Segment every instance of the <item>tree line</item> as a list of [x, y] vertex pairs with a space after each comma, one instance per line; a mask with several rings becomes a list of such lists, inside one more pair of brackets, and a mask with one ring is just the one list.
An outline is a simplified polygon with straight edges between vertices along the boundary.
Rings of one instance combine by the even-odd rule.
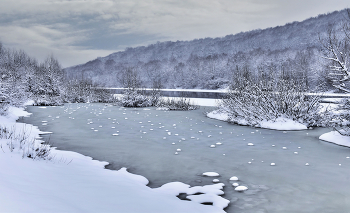
[[0, 42], [0, 114], [6, 113], [7, 107], [10, 106], [22, 106], [27, 100], [33, 100], [35, 105], [60, 105], [66, 102], [108, 102], [111, 96], [107, 91], [97, 89], [97, 86], [90, 80], [86, 80], [68, 79], [65, 74], [58, 60], [52, 55], [48, 56], [43, 62], [38, 62], [35, 58], [31, 57], [22, 50], [13, 50], [5, 48]]

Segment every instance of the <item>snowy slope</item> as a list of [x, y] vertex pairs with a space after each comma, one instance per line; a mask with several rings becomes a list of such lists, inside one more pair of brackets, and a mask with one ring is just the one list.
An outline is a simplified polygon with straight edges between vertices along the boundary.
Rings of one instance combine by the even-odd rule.
[[124, 71], [129, 68], [135, 68], [139, 73], [142, 80], [146, 87], [152, 86], [152, 80], [159, 78], [165, 88], [195, 88], [216, 89], [225, 86], [232, 77], [232, 73], [237, 67], [245, 67], [246, 65], [253, 69], [262, 64], [285, 61], [289, 58], [293, 59], [303, 52], [306, 59], [310, 60], [309, 68], [313, 70], [320, 70], [324, 69], [320, 63], [319, 56], [321, 55], [318, 51], [321, 45], [318, 39], [319, 34], [324, 35], [331, 24], [336, 22], [336, 29], [341, 29], [340, 20], [344, 18], [345, 10], [313, 17], [301, 22], [295, 22], [284, 25], [266, 29], [259, 29], [218, 38], [209, 38], [195, 39], [191, 41], [172, 41], [160, 42], [146, 46], [131, 48], [111, 54], [105, 57], [100, 57], [83, 64], [65, 68], [66, 73], [69, 78], [75, 77], [79, 79], [83, 77], [92, 79], [95, 83], [100, 83], [106, 86], [122, 86], [120, 82]]

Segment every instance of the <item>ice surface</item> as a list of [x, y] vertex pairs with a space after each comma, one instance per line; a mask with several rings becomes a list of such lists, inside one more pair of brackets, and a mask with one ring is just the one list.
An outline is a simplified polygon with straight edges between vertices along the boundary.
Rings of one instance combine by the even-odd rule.
[[[228, 205], [229, 201], [219, 196], [217, 190], [221, 186], [216, 186], [198, 189], [194, 189], [190, 192], [197, 191], [206, 192], [209, 199], [205, 199], [213, 203], [213, 206], [209, 206], [198, 204], [198, 199], [192, 198], [194, 202], [182, 201], [174, 196], [164, 196], [164, 191], [169, 194], [168, 190], [163, 190], [163, 192], [159, 192], [146, 186], [148, 184], [148, 180], [142, 176], [129, 173], [124, 167], [117, 171], [103, 169], [109, 163], [94, 160], [90, 157], [87, 157], [77, 153], [52, 149], [52, 155], [56, 157], [52, 161], [39, 160], [35, 160], [28, 158], [22, 158], [21, 150], [9, 151], [6, 147], [7, 139], [0, 139], [0, 143], [3, 150], [0, 156], [0, 186], [1, 190], [0, 197], [1, 203], [0, 208], [0, 212], [172, 212], [176, 213], [181, 212], [224, 212], [222, 209]], [[0, 116], [0, 120], [2, 127], [7, 127], [16, 126], [16, 130], [20, 132], [30, 129], [29, 136], [36, 138], [42, 133], [34, 126], [27, 124], [14, 123], [19, 115], [29, 115], [18, 109], [12, 109], [16, 114], [11, 113], [8, 117]]]
[[[234, 201], [226, 211], [230, 213], [235, 212], [259, 212], [263, 209], [269, 212], [319, 212], [328, 208], [330, 212], [346, 212], [350, 208], [350, 204], [339, 201], [349, 198], [350, 188], [346, 181], [346, 173], [344, 169], [349, 162], [347, 148], [319, 142], [318, 137], [329, 130], [322, 128], [303, 131], [291, 131], [284, 135], [281, 131], [261, 129], [256, 134], [250, 134], [255, 128], [229, 124], [213, 119], [203, 117], [204, 108], [190, 112], [174, 111], [165, 113], [157, 111], [153, 107], [150, 112], [142, 109], [124, 109], [120, 111], [115, 107], [110, 107], [111, 112], [95, 118], [92, 125], [86, 125], [86, 120], [92, 116], [85, 109], [74, 112], [75, 120], [68, 119], [67, 114], [61, 114], [59, 121], [51, 122], [43, 130], [51, 129], [56, 133], [51, 136], [51, 140], [62, 150], [66, 149], [75, 151], [97, 159], [102, 159], [112, 163], [107, 168], [119, 170], [121, 166], [126, 165], [131, 168], [133, 173], [141, 174], [150, 179], [149, 187], [159, 187], [165, 183], [179, 181], [192, 185], [211, 185], [214, 178], [201, 176], [204, 171], [214, 171], [219, 173], [223, 182], [231, 184], [224, 189], [226, 199]], [[54, 110], [50, 107], [45, 110], [30, 106], [29, 108], [33, 115], [30, 119], [24, 117], [23, 121], [41, 125], [41, 121], [47, 119], [47, 115], [55, 116], [62, 112], [61, 107]], [[250, 188], [246, 193], [237, 193], [231, 185], [235, 181], [227, 181], [232, 175], [236, 175], [243, 180], [241, 184]], [[140, 120], [145, 126], [144, 130], [151, 128], [149, 121], [159, 127], [158, 123], [162, 123], [165, 127], [161, 129], [155, 128], [147, 134], [140, 133]], [[118, 129], [123, 133], [118, 136], [112, 136], [116, 131], [110, 128], [113, 125], [107, 117], [116, 118], [119, 122]], [[171, 130], [176, 122], [177, 130], [169, 137], [164, 129]], [[90, 126], [98, 129], [99, 124], [105, 127], [97, 133], [90, 130]], [[189, 139], [192, 135], [201, 140], [189, 140], [178, 142], [182, 137]], [[224, 145], [209, 149], [210, 144], [214, 144], [221, 141]], [[182, 148], [185, 152], [174, 155], [177, 148]], [[297, 156], [292, 152], [299, 151], [296, 147], [303, 147]], [[271, 189], [260, 188], [260, 184], [264, 184]], [[289, 202], [297, 196], [299, 202]], [[247, 146], [248, 142], [254, 143], [256, 147]], [[89, 109], [98, 108], [101, 104], [96, 104]], [[278, 167], [269, 166], [271, 162], [275, 162]], [[75, 108], [84, 104], [71, 104]], [[329, 200], [329, 194], [335, 197]], [[304, 166], [307, 161], [311, 166]], [[213, 138], [207, 138], [210, 133]], [[161, 139], [167, 135], [167, 140]], [[123, 120], [126, 116], [130, 120]], [[270, 147], [273, 143], [277, 147]], [[283, 151], [282, 147], [289, 147]], [[246, 164], [249, 160], [253, 164]], [[309, 132], [309, 137], [304, 133]], [[299, 178], [294, 178], [297, 173]], [[121, 115], [125, 111], [127, 115]], [[176, 146], [170, 144], [174, 142]]]

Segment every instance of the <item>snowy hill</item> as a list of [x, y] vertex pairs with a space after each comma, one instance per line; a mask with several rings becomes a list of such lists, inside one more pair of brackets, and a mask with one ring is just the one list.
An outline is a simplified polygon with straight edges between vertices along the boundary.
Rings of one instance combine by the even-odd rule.
[[318, 39], [319, 35], [324, 36], [327, 30], [333, 26], [339, 30], [346, 11], [342, 10], [313, 17], [301, 22], [295, 22], [263, 30], [259, 29], [218, 38], [211, 38], [197, 39], [190, 41], [170, 41], [132, 48], [90, 61], [84, 64], [71, 67], [65, 69], [67, 76], [71, 78], [85, 79], [89, 78], [94, 82], [109, 86], [122, 86], [123, 74], [129, 69], [137, 70], [144, 86], [149, 87], [156, 81], [160, 81], [165, 88], [196, 88], [215, 89], [226, 86], [231, 82], [233, 77], [243, 72], [248, 73], [252, 76], [256, 76], [260, 69], [270, 70], [275, 67], [272, 71], [276, 73], [285, 72], [296, 72], [290, 75], [299, 76], [300, 72], [304, 73], [306, 78], [309, 78], [310, 86], [314, 88], [318, 83], [318, 79], [325, 75], [325, 69], [319, 56], [320, 43]]

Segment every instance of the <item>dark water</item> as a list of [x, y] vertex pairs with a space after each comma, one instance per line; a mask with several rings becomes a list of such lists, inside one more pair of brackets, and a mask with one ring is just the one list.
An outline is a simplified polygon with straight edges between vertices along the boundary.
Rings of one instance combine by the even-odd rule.
[[[142, 175], [150, 180], [149, 187], [158, 187], [167, 182], [179, 181], [192, 185], [207, 185], [212, 183], [213, 178], [200, 176], [203, 172], [214, 171], [221, 175], [218, 179], [225, 184], [225, 198], [231, 201], [230, 206], [224, 210], [228, 212], [330, 212], [350, 212], [350, 159], [345, 158], [350, 155], [350, 149], [318, 140], [318, 136], [330, 130], [321, 128], [302, 131], [278, 131], [238, 126], [204, 117], [204, 112], [211, 108], [204, 108], [194, 111], [158, 111], [153, 108], [146, 110], [142, 108], [123, 108], [98, 104], [71, 104], [60, 107], [48, 107], [44, 109], [36, 107], [28, 107], [28, 111], [34, 113], [30, 118], [23, 118], [22, 121], [36, 125], [43, 131], [51, 131], [50, 142], [59, 149], [75, 151], [99, 160], [110, 162], [109, 169], [118, 169], [126, 166], [130, 172]], [[229, 180], [230, 176], [237, 176], [241, 185], [248, 186], [248, 190], [242, 193], [234, 191]], [[209, 147], [218, 142], [223, 143], [213, 148]], [[178, 155], [174, 154], [178, 148], [182, 150]], [[47, 125], [42, 125], [42, 121], [48, 121]], [[246, 146], [252, 142], [255, 146]], [[269, 165], [276, 162], [276, 166]], [[111, 134], [120, 134], [115, 137]], [[309, 162], [309, 166], [304, 165]]]

